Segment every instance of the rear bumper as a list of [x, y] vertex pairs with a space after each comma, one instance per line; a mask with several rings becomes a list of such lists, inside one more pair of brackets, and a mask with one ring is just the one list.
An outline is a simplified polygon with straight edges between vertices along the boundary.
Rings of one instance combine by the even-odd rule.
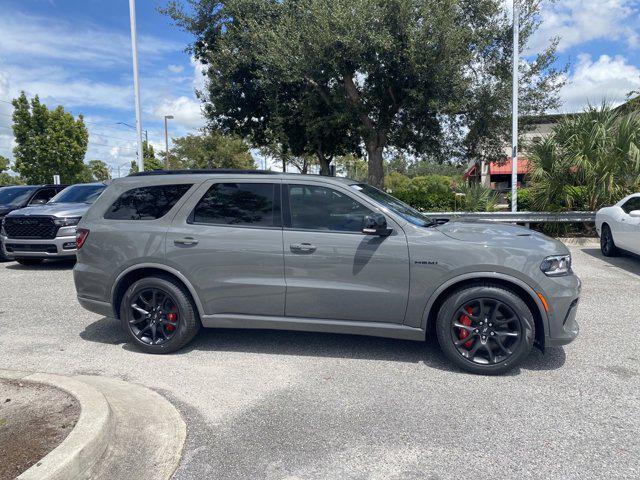
[[51, 239], [17, 239], [1, 236], [0, 241], [3, 253], [10, 259], [21, 258], [74, 258], [76, 254], [76, 239], [75, 234], [72, 236], [62, 236]]
[[87, 310], [97, 314], [102, 315], [106, 317], [115, 318], [114, 312], [112, 307], [110, 303], [88, 298], [77, 295], [77, 299], [81, 306]]

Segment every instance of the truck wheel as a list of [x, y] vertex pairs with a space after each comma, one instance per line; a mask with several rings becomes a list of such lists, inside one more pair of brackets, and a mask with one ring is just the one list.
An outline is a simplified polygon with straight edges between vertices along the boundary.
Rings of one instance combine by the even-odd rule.
[[198, 332], [200, 325], [200, 321], [196, 310], [185, 287], [169, 276], [155, 276], [143, 278], [133, 283], [127, 290], [122, 299], [120, 310], [121, 323], [123, 328], [133, 342], [139, 349], [148, 353], [168, 353], [176, 351], [186, 345]]
[[436, 326], [438, 341], [443, 353], [457, 366], [467, 371], [478, 374], [502, 374], [518, 366], [530, 353], [535, 337], [535, 325], [532, 313], [522, 299], [513, 292], [499, 285], [487, 283], [462, 288], [453, 292], [446, 300], [439, 311]]

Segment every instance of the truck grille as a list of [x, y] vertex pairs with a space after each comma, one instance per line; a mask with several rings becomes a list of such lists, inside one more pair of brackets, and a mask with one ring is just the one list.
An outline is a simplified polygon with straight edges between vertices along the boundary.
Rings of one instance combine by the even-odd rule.
[[57, 227], [54, 223], [52, 218], [48, 217], [39, 217], [31, 216], [17, 217], [6, 217], [4, 221], [4, 227], [8, 237], [11, 238], [49, 239], [55, 238], [57, 231]]

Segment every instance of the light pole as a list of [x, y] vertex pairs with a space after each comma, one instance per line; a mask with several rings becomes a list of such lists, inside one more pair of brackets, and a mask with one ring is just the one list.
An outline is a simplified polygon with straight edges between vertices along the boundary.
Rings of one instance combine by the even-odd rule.
[[175, 119], [173, 115], [165, 115], [164, 117], [165, 139], [165, 158], [164, 165], [165, 169], [168, 169], [169, 163], [168, 141], [168, 124], [167, 120], [171, 119]]
[[138, 63], [137, 42], [136, 23], [135, 0], [129, 0], [129, 1], [131, 36], [132, 52], [133, 68], [134, 84], [135, 106], [136, 118], [136, 126], [138, 150], [138, 162], [140, 171], [144, 171], [143, 152], [142, 135], [141, 118], [140, 95], [138, 72]]
[[519, 0], [513, 0], [513, 80], [512, 103], [512, 179], [511, 208], [512, 212], [517, 212], [518, 207], [517, 202], [518, 161], [518, 107], [519, 65], [519, 19], [520, 7]]

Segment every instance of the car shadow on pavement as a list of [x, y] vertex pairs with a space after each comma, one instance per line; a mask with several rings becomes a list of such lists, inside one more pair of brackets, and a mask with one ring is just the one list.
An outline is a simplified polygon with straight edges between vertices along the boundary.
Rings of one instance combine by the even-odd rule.
[[[462, 373], [445, 358], [434, 339], [423, 342], [341, 334], [271, 330], [235, 329], [202, 329], [193, 341], [172, 355], [185, 355], [192, 351], [206, 351], [280, 355], [287, 356], [340, 358], [413, 363], [423, 363], [429, 367], [444, 371]], [[119, 345], [129, 351], [140, 352], [128, 339], [126, 333], [121, 330], [119, 320], [103, 317], [85, 327], [79, 336], [84, 340], [106, 344]], [[547, 348], [545, 355], [535, 348], [519, 368], [514, 369], [509, 375], [518, 375], [521, 369], [538, 371], [558, 369], [564, 365], [567, 356], [562, 348]]]
[[601, 253], [600, 249], [594, 248], [583, 248], [581, 251], [595, 258], [597, 258], [609, 264], [607, 267], [616, 267], [624, 270], [630, 273], [640, 276], [640, 257], [632, 254], [628, 254], [624, 253], [617, 257], [606, 257]]
[[75, 265], [75, 260], [68, 260], [64, 261], [56, 260], [52, 260], [46, 261], [46, 260], [40, 264], [34, 265], [22, 265], [18, 263], [13, 263], [6, 266], [5, 268], [12, 270], [39, 270], [43, 271], [62, 270], [71, 270]]

